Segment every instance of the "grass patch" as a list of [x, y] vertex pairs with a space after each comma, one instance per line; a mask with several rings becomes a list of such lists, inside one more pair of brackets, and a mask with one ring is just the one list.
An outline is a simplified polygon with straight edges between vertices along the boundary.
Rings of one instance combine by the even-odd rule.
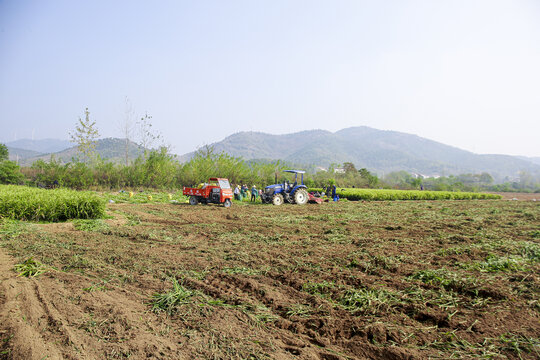
[[486, 257], [485, 261], [471, 264], [470, 268], [484, 272], [502, 272], [519, 271], [523, 271], [527, 269], [524, 264], [525, 260], [521, 257], [515, 256], [511, 256], [507, 257], [490, 254]]
[[105, 231], [109, 229], [109, 225], [102, 220], [98, 219], [97, 220], [87, 219], [77, 219], [73, 221], [74, 228], [81, 231], [87, 231], [98, 232]]
[[451, 272], [445, 269], [438, 269], [434, 270], [428, 269], [426, 270], [420, 270], [408, 277], [411, 279], [415, 279], [427, 284], [439, 286], [447, 290], [453, 290], [462, 293], [477, 294], [477, 281], [472, 278], [461, 276], [457, 273]]
[[152, 311], [158, 313], [163, 311], [170, 315], [174, 313], [179, 306], [189, 304], [192, 302], [192, 298], [196, 293], [186, 288], [180, 284], [176, 278], [171, 279], [173, 286], [172, 290], [162, 294], [153, 294], [151, 303], [152, 307]]
[[349, 289], [343, 294], [339, 302], [345, 309], [353, 313], [374, 314], [378, 313], [380, 310], [387, 309], [397, 302], [394, 294], [384, 289], [366, 289]]
[[310, 306], [301, 304], [293, 304], [288, 307], [287, 308], [286, 314], [289, 318], [294, 317], [308, 318], [309, 317], [313, 314], [313, 310]]
[[44, 265], [30, 257], [22, 263], [18, 264], [14, 266], [15, 271], [18, 272], [18, 276], [25, 277], [36, 277], [43, 273], [47, 271]]
[[144, 204], [142, 203], [170, 203], [175, 204], [188, 202], [189, 197], [182, 195], [181, 191], [169, 193], [165, 192], [141, 191], [122, 191], [118, 192], [111, 192], [103, 193], [102, 197], [108, 201], [112, 200], [115, 203]]
[[540, 248], [539, 244], [526, 242], [527, 243], [524, 243], [522, 247], [520, 247], [518, 251], [521, 256], [528, 260], [532, 262], [540, 262]]
[[310, 294], [315, 295], [325, 296], [329, 294], [335, 287], [335, 286], [334, 282], [333, 282], [324, 281], [319, 283], [315, 282], [310, 282], [304, 283], [302, 287], [303, 291], [304, 291]]

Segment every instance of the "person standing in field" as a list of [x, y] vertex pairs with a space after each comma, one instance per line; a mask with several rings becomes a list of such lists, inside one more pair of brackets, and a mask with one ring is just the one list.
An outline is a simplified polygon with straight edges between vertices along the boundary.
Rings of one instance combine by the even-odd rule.
[[334, 184], [332, 187], [332, 195], [333, 201], [338, 201], [339, 197], [337, 197], [336, 192], [336, 187]]
[[234, 197], [236, 200], [240, 200], [240, 187], [241, 186], [237, 185], [234, 190]]
[[258, 190], [257, 190], [255, 185], [254, 184], [251, 190], [251, 202], [257, 201], [256, 200], [256, 199], [258, 195]]

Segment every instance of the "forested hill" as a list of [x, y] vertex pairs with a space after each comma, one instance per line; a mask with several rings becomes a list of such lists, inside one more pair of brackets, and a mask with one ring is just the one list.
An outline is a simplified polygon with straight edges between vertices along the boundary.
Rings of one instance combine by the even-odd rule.
[[[217, 143], [211, 144], [217, 152], [225, 152], [231, 155], [248, 159], [280, 159], [291, 162], [325, 167], [333, 163], [341, 164], [345, 162], [352, 162], [358, 168], [365, 167], [379, 174], [402, 170], [425, 175], [443, 175], [487, 172], [499, 180], [517, 177], [520, 171], [527, 171], [536, 176], [540, 176], [540, 166], [525, 158], [505, 155], [480, 155], [411, 134], [392, 131], [385, 131], [362, 126], [344, 129], [334, 133], [323, 130], [314, 130], [282, 135], [274, 135], [258, 132], [242, 132], [234, 134]], [[188, 153], [179, 158], [184, 161], [192, 157], [194, 153]]]
[[[78, 155], [76, 146], [71, 147], [59, 152], [44, 154], [38, 154], [30, 152], [29, 151], [23, 154], [19, 148], [12, 152], [13, 148], [8, 147], [10, 154], [10, 159], [19, 161], [19, 164], [25, 166], [29, 166], [35, 161], [40, 160], [49, 161], [53, 156], [54, 159], [63, 163], [71, 162], [74, 157], [75, 159]], [[125, 139], [111, 138], [97, 140], [96, 147], [96, 151], [102, 159], [104, 159], [118, 163], [123, 163], [125, 160]], [[144, 153], [144, 148], [133, 142], [129, 142], [129, 159], [133, 160]], [[15, 157], [18, 155], [17, 159]]]

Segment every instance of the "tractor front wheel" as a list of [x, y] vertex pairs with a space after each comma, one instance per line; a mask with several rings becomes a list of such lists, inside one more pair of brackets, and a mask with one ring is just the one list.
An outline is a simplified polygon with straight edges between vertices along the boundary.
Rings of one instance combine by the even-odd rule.
[[191, 196], [189, 199], [190, 206], [191, 205], [197, 205], [199, 201], [198, 200], [196, 196]]
[[232, 202], [231, 201], [230, 199], [225, 199], [225, 200], [223, 204], [225, 208], [227, 208], [231, 207]]
[[274, 195], [272, 202], [275, 205], [282, 205], [284, 201], [283, 196], [280, 194], [276, 194], [278, 195]]
[[308, 194], [306, 190], [302, 188], [297, 190], [294, 195], [294, 202], [299, 205], [303, 205], [307, 203], [308, 199]]

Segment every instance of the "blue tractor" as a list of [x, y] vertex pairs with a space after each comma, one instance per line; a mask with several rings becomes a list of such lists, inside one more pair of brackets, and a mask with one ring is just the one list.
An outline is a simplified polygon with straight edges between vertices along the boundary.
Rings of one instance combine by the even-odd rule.
[[[278, 184], [267, 186], [261, 197], [263, 203], [272, 203], [275, 205], [280, 205], [286, 202], [302, 205], [306, 204], [308, 201], [308, 195], [307, 188], [303, 182], [303, 175], [306, 171], [296, 170], [285, 170], [285, 172], [295, 174], [293, 183], [292, 184], [286, 180], [283, 184]], [[298, 183], [298, 176], [300, 173], [300, 183]]]

